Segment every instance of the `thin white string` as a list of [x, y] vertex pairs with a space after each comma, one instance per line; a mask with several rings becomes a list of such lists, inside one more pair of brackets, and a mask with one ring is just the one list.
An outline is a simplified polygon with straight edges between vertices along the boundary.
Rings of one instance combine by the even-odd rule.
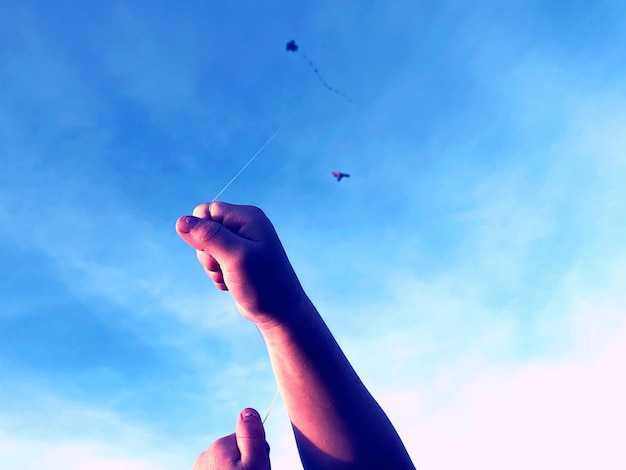
[[279, 391], [278, 386], [277, 388], [270, 406], [262, 422], [264, 424], [268, 418], [274, 406], [276, 401], [279, 394]]
[[[282, 130], [286, 126], [293, 116], [289, 116], [281, 125], [265, 142], [254, 154], [247, 162], [233, 177], [222, 189], [210, 202], [211, 203], [215, 202], [220, 195], [237, 179], [254, 160], [265, 148]], [[279, 391], [278, 386], [273, 398], [270, 406], [265, 416], [262, 421], [263, 425], [265, 423], [274, 407], [277, 399], [279, 395]]]
[[211, 203], [215, 202], [220, 195], [235, 181], [238, 177], [254, 160], [265, 148], [280, 132], [286, 125], [290, 121], [291, 117], [288, 117], [284, 122], [267, 140], [256, 152], [231, 180], [227, 183], [224, 187], [210, 202]]

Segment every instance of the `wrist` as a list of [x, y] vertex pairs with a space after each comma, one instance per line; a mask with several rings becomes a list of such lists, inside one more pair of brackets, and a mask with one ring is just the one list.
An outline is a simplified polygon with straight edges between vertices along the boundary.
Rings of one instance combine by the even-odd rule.
[[271, 315], [264, 315], [265, 319], [254, 322], [259, 331], [266, 341], [270, 339], [278, 339], [291, 336], [306, 328], [314, 322], [316, 318], [320, 318], [319, 314], [306, 294], [303, 292], [299, 296], [291, 301], [288, 308], [281, 312]]

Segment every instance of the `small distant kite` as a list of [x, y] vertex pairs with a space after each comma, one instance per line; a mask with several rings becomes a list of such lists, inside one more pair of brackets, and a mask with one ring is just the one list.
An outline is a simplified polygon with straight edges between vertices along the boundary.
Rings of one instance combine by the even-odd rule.
[[[349, 102], [352, 103], [351, 99], [343, 93], [329, 85], [323, 78], [315, 65], [304, 53], [300, 51], [300, 54], [303, 59], [306, 60], [313, 70], [320, 82], [329, 90], [340, 96]], [[294, 39], [286, 43], [286, 50], [292, 52], [297, 52], [299, 48]]]
[[350, 177], [350, 175], [346, 173], [335, 171], [333, 171], [331, 172], [332, 176], [336, 178], [338, 182], [342, 180], [341, 179], [346, 177]]

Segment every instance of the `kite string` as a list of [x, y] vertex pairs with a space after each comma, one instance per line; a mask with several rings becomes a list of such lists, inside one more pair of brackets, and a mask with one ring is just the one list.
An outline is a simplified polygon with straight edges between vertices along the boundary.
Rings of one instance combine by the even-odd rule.
[[212, 203], [216, 201], [219, 196], [225, 191], [254, 160], [265, 148], [280, 132], [287, 124], [291, 119], [289, 116], [283, 123], [265, 142], [252, 156], [248, 161], [239, 171], [223, 188], [210, 202]]
[[[280, 126], [265, 142], [252, 156], [247, 162], [222, 189], [211, 201], [211, 203], [215, 202], [219, 196], [223, 193], [254, 160], [265, 148], [282, 130], [288, 123], [292, 119], [293, 115], [285, 120]], [[279, 395], [279, 389], [277, 385], [275, 393], [269, 408], [265, 416], [262, 421], [263, 425], [265, 423], [274, 407], [274, 406]]]
[[277, 386], [277, 388], [273, 398], [270, 406], [265, 416], [262, 421], [262, 424], [266, 424], [265, 423], [274, 407], [275, 404], [279, 394], [279, 390]]

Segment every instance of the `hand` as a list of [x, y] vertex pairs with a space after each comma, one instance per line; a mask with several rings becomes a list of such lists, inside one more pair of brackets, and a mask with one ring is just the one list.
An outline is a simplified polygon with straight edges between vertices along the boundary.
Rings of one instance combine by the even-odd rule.
[[255, 323], [260, 327], [270, 327], [285, 320], [289, 314], [306, 297], [271, 222], [260, 209], [252, 206], [240, 206], [217, 202], [209, 204], [201, 204], [194, 209], [193, 216], [184, 216], [178, 219], [176, 229], [181, 238], [197, 250], [198, 259], [218, 289], [230, 291], [242, 315]]
[[257, 411], [251, 408], [246, 408], [239, 414], [236, 426], [236, 432], [217, 440], [204, 452], [197, 458], [192, 470], [271, 470], [269, 455], [269, 447], [266, 442], [264, 428], [260, 417]]

